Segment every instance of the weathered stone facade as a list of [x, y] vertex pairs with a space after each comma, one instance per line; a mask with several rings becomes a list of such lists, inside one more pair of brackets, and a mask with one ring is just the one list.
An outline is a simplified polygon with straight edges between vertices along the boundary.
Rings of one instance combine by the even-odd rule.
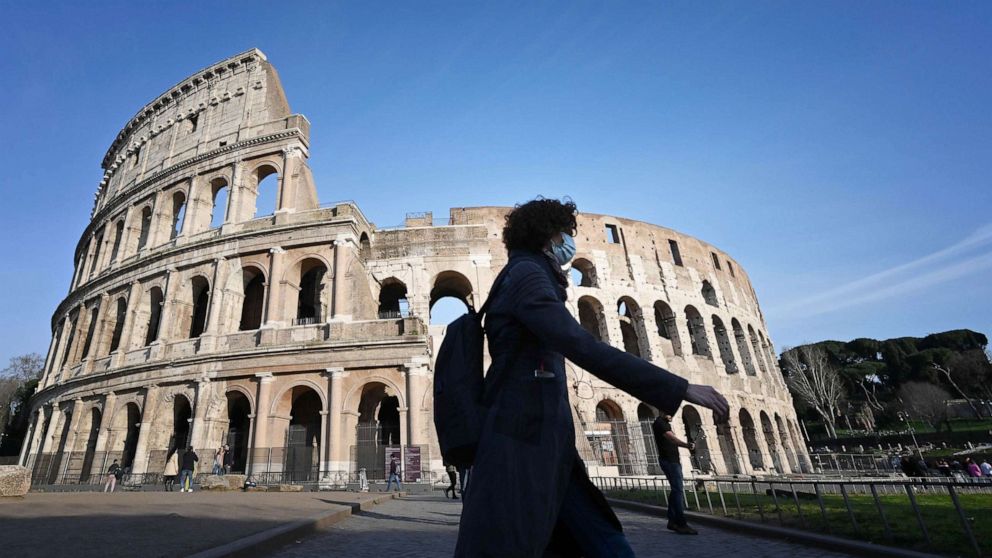
[[[296, 471], [306, 480], [353, 478], [358, 468], [381, 458], [372, 445], [419, 446], [425, 470], [441, 471], [431, 415], [431, 356], [445, 328], [428, 325], [434, 302], [449, 295], [479, 307], [507, 256], [499, 238], [507, 207], [453, 208], [447, 223], [435, 224], [430, 214], [410, 215], [402, 228], [376, 228], [352, 202], [320, 206], [308, 164], [310, 122], [290, 110], [275, 70], [260, 51], [251, 50], [197, 72], [142, 109], [124, 128], [108, 151], [91, 221], [78, 243], [70, 292], [53, 314], [53, 337], [21, 461], [34, 468], [37, 483], [75, 470], [80, 481], [96, 475], [115, 457], [135, 474], [163, 472], [166, 453], [190, 443], [206, 461], [216, 446], [229, 441], [237, 457], [234, 468], [258, 473]], [[732, 426], [718, 431], [709, 414], [684, 406], [675, 421], [678, 433], [688, 432], [705, 447], [696, 466], [718, 473], [800, 469], [806, 459], [790, 397], [784, 385], [754, 292], [743, 268], [716, 247], [668, 229], [626, 219], [581, 213], [576, 257], [568, 306], [596, 336], [699, 383], [713, 384], [727, 394], [734, 410]], [[646, 473], [643, 443], [636, 420], [652, 417], [652, 410], [579, 369], [569, 368], [576, 417], [588, 436], [581, 448], [590, 465], [616, 466], [625, 474]], [[271, 201], [272, 214], [260, 214], [265, 197]]]

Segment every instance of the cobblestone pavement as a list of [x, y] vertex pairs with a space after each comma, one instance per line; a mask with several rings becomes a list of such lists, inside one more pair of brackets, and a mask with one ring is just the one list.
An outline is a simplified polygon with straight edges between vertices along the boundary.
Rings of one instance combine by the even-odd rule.
[[[453, 554], [461, 506], [459, 502], [432, 496], [410, 496], [375, 507], [374, 511], [351, 517], [332, 527], [325, 533], [288, 545], [274, 555], [279, 558], [310, 558], [316, 556], [337, 556], [355, 558], [448, 558]], [[637, 556], [641, 558], [698, 557], [711, 558], [725, 556], [780, 558], [842, 558], [848, 556], [790, 543], [751, 537], [715, 528], [701, 527], [699, 536], [680, 536], [665, 530], [661, 519], [631, 512], [617, 511]]]

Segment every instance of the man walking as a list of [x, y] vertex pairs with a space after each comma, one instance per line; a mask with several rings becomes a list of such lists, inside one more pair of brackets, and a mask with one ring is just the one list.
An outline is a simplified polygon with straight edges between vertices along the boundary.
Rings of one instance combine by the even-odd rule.
[[694, 535], [698, 532], [687, 525], [684, 513], [685, 507], [685, 499], [683, 478], [679, 455], [679, 448], [683, 447], [694, 451], [694, 443], [681, 441], [673, 432], [670, 424], [672, 417], [666, 414], [658, 417], [652, 425], [652, 429], [658, 450], [659, 458], [659, 464], [667, 478], [671, 487], [667, 510], [668, 523], [667, 528], [683, 535]]
[[395, 457], [391, 458], [388, 477], [386, 490], [387, 492], [391, 491], [391, 484], [395, 481], [399, 491], [402, 491], [402, 485], [398, 473], [398, 463]]
[[191, 446], [182, 454], [180, 480], [181, 488], [181, 492], [192, 492], [193, 478], [193, 472], [195, 467], [195, 463], [198, 462], [198, 457]]

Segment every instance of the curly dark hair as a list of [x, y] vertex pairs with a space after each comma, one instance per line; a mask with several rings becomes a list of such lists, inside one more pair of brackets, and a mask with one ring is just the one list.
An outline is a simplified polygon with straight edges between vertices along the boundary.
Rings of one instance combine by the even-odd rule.
[[503, 242], [508, 251], [518, 249], [540, 252], [551, 237], [560, 232], [564, 231], [574, 236], [577, 228], [576, 217], [577, 208], [575, 203], [567, 198], [563, 200], [539, 198], [517, 205], [506, 217], [506, 223], [503, 230]]

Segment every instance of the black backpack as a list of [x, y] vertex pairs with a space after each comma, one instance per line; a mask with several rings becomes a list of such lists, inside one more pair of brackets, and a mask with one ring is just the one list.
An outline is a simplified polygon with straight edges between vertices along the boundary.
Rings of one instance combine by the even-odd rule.
[[508, 270], [508, 265], [500, 273], [494, 283], [490, 295], [478, 312], [472, 309], [449, 324], [435, 360], [434, 373], [434, 421], [443, 461], [459, 468], [466, 468], [472, 465], [481, 432], [484, 410], [482, 402], [484, 381], [483, 362], [485, 335], [482, 321]]

